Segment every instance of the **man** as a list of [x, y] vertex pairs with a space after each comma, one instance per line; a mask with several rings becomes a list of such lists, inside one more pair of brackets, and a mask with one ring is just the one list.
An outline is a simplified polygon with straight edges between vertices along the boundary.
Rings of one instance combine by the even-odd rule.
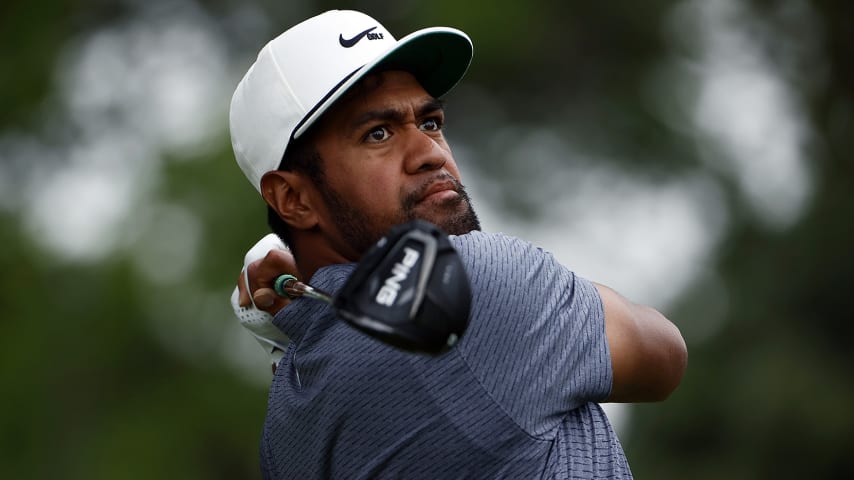
[[[250, 305], [250, 298], [275, 316], [274, 324], [291, 340], [274, 374], [261, 443], [261, 462], [265, 478], [632, 478], [622, 447], [597, 401], [652, 401], [665, 399], [681, 380], [688, 354], [678, 329], [654, 309], [631, 303], [612, 290], [576, 276], [547, 253], [517, 238], [482, 233], [442, 130], [445, 115], [438, 99], [465, 74], [473, 48], [464, 33], [448, 28], [423, 29], [397, 41], [374, 19], [353, 11], [331, 11], [298, 24], [266, 45], [235, 91], [231, 111], [232, 142], [239, 165], [267, 203], [271, 228], [292, 248], [293, 258], [278, 250], [250, 266], [248, 291], [240, 280], [242, 305]], [[338, 291], [364, 252], [392, 226], [415, 218], [428, 220], [448, 232], [467, 269], [473, 294], [469, 328], [450, 352], [434, 357], [407, 353], [372, 339], [337, 320], [328, 306], [305, 298], [286, 303], [267, 294], [279, 273], [294, 273], [324, 291]]]

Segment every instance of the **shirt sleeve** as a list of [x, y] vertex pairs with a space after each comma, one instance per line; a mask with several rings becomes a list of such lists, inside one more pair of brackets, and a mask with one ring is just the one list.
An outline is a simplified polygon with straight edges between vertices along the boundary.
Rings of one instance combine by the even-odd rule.
[[472, 311], [469, 328], [459, 344], [459, 351], [487, 393], [528, 433], [539, 437], [551, 431], [574, 409], [589, 402], [602, 400], [610, 394], [613, 378], [604, 323], [604, 312], [600, 296], [594, 285], [558, 263], [551, 254], [526, 242], [512, 237], [476, 232], [452, 239], [466, 266], [473, 293]]

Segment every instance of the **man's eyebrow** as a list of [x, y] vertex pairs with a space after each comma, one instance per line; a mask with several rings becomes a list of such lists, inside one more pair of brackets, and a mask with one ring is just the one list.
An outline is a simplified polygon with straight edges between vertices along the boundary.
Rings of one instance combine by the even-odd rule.
[[426, 102], [417, 110], [416, 114], [419, 118], [436, 112], [444, 110], [444, 102], [438, 99], [432, 98]]
[[[350, 125], [350, 130], [357, 130], [364, 125], [375, 121], [392, 122], [403, 122], [406, 116], [406, 112], [393, 108], [377, 110], [368, 111], [357, 117]], [[416, 117], [421, 117], [444, 110], [444, 102], [438, 99], [432, 98], [422, 103], [416, 110]]]

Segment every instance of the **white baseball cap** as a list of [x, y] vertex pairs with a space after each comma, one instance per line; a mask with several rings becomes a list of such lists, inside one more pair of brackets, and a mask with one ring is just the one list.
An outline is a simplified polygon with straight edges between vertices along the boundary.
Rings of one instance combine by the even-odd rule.
[[466, 34], [453, 28], [436, 27], [419, 30], [397, 41], [379, 22], [367, 15], [356, 11], [332, 10], [311, 18], [287, 30], [263, 47], [256, 60], [238, 85], [231, 101], [230, 126], [232, 145], [238, 164], [250, 182], [260, 192], [260, 180], [265, 173], [277, 169], [291, 140], [300, 137], [335, 101], [364, 76], [377, 67], [387, 66], [411, 72], [430, 95], [438, 98], [455, 86], [467, 70], [473, 51], [471, 40]]

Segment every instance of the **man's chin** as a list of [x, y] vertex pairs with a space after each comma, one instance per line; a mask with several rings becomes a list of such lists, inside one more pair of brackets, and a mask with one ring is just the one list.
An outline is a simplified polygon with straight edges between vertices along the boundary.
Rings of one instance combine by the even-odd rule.
[[416, 209], [414, 218], [422, 219], [434, 224], [447, 233], [453, 235], [460, 235], [468, 233], [475, 230], [480, 230], [480, 224], [477, 216], [467, 201], [455, 202], [455, 205], [439, 208], [435, 205], [431, 205], [430, 208], [420, 209]]

